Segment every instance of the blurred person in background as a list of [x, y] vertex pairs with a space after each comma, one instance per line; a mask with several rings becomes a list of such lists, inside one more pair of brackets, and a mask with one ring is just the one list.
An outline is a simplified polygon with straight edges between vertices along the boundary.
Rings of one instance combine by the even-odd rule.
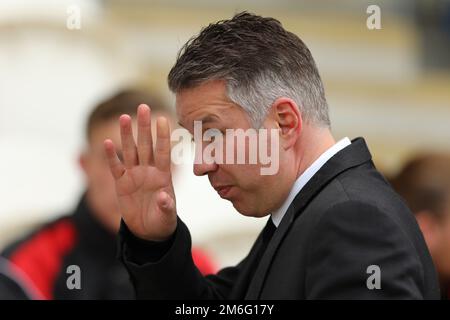
[[[135, 115], [137, 106], [143, 102], [151, 106], [155, 115], [163, 115], [171, 120], [173, 116], [170, 109], [154, 96], [136, 90], [125, 90], [100, 103], [89, 116], [86, 128], [86, 147], [79, 157], [79, 163], [86, 179], [86, 189], [73, 212], [47, 224], [6, 248], [2, 255], [7, 258], [13, 267], [24, 275], [30, 286], [36, 288], [38, 294], [27, 297], [42, 299], [134, 299], [134, 293], [128, 274], [125, 269], [116, 258], [116, 237], [121, 217], [116, 198], [114, 179], [111, 175], [103, 149], [103, 141], [107, 136], [118, 144], [120, 140], [120, 132], [117, 118], [124, 113]], [[208, 257], [199, 250], [193, 249], [193, 257], [202, 273], [212, 273], [214, 269]], [[73, 265], [79, 268], [80, 288], [74, 287], [76, 280], [68, 277], [74, 276], [77, 270], [68, 268]], [[0, 290], [11, 287], [11, 280], [4, 277], [0, 281]]]
[[442, 298], [448, 299], [449, 295], [450, 273], [450, 155], [446, 154], [429, 154], [416, 157], [407, 162], [398, 174], [391, 181], [394, 187], [397, 191], [405, 200], [415, 215], [428, 247], [439, 275]]

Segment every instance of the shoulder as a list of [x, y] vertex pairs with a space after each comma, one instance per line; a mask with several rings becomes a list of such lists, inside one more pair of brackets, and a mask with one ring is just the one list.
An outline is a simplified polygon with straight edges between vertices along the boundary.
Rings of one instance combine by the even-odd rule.
[[418, 232], [417, 225], [414, 216], [404, 202], [385, 179], [375, 168], [371, 162], [367, 164], [353, 168], [341, 173], [332, 180], [319, 192], [311, 203], [309, 207], [314, 208], [315, 218], [315, 222], [337, 219], [348, 218], [354, 223], [370, 221], [376, 221], [395, 224], [402, 229], [408, 230], [408, 232]]
[[3, 255], [17, 268], [23, 273], [34, 286], [38, 288], [45, 297], [50, 298], [53, 284], [60, 270], [61, 263], [64, 258], [75, 246], [77, 234], [76, 228], [71, 216], [66, 216], [49, 223], [34, 231], [24, 238], [12, 244], [4, 250]]

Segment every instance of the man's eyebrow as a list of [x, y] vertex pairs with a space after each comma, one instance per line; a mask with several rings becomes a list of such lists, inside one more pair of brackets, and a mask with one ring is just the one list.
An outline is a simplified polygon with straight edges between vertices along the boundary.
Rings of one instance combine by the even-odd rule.
[[206, 116], [198, 120], [195, 121], [201, 121], [202, 123], [213, 122], [219, 119], [218, 118], [218, 117], [214, 115], [206, 115]]
[[[201, 121], [202, 123], [203, 124], [209, 122], [213, 122], [218, 120], [219, 119], [216, 115], [208, 114], [210, 115], [205, 115], [205, 116], [199, 119], [193, 120], [196, 121]], [[179, 120], [178, 123], [181, 127], [184, 127], [182, 123]]]

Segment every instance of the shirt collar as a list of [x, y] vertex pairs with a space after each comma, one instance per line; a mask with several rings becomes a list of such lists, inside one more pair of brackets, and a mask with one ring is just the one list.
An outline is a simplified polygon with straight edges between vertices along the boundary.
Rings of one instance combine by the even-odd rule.
[[346, 137], [336, 143], [317, 158], [297, 179], [292, 187], [288, 196], [280, 208], [273, 212], [271, 216], [272, 221], [277, 228], [281, 222], [281, 221], [295, 197], [302, 189], [318, 170], [331, 158], [337, 153], [346, 147], [351, 144], [350, 138]]

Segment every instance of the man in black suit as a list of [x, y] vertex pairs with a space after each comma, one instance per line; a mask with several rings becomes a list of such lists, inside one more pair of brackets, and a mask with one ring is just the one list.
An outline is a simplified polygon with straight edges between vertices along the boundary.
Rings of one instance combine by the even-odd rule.
[[[150, 123], [150, 109], [144, 105], [138, 106], [138, 126], [137, 145], [134, 140], [129, 115], [120, 117], [123, 162], [117, 157], [114, 144], [108, 139], [104, 143], [112, 173], [116, 180], [116, 189], [123, 217], [120, 233], [120, 255], [131, 276], [138, 298], [163, 299], [417, 299], [439, 299], [439, 292], [435, 270], [423, 238], [412, 214], [374, 167], [371, 156], [363, 139], [335, 141], [331, 133], [327, 104], [322, 83], [312, 56], [305, 44], [295, 35], [285, 30], [277, 20], [242, 12], [231, 19], [209, 25], [185, 45], [169, 75], [169, 87], [176, 95], [176, 106], [179, 123], [196, 136], [196, 121], [201, 121], [203, 133], [212, 132], [227, 133], [222, 141], [220, 134], [201, 142], [195, 137], [197, 147], [203, 157], [211, 151], [211, 144], [226, 145], [225, 149], [215, 148], [206, 162], [204, 158], [194, 164], [194, 174], [207, 176], [221, 197], [230, 201], [241, 214], [254, 217], [271, 216], [247, 257], [238, 266], [223, 269], [216, 275], [203, 277], [192, 263], [190, 234], [186, 226], [177, 216], [175, 196], [170, 175], [170, 129], [165, 118], [158, 119], [156, 146], [154, 151]], [[260, 159], [255, 163], [220, 162], [217, 154], [244, 151], [247, 160], [255, 150], [251, 146], [252, 133], [245, 137], [243, 146], [234, 146], [235, 136], [228, 136], [228, 129], [246, 131], [254, 128], [261, 128], [277, 134], [268, 136], [259, 131], [254, 133], [275, 157], [278, 169], [267, 174], [267, 162]]]

